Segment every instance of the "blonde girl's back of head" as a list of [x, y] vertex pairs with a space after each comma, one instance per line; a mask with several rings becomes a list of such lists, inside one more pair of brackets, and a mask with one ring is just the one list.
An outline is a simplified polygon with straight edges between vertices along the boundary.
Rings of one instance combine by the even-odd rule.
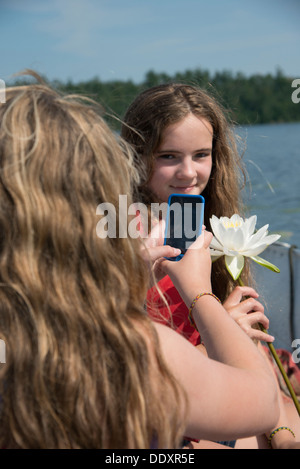
[[[150, 363], [146, 337], [156, 340], [154, 331], [142, 308], [147, 289], [148, 275], [139, 257], [139, 241], [131, 238], [99, 238], [96, 234], [96, 207], [103, 202], [111, 203], [116, 208], [116, 224], [119, 220], [118, 205], [119, 194], [127, 195], [129, 205], [132, 180], [136, 178], [131, 154], [122, 148], [91, 102], [85, 103], [79, 98], [63, 96], [42, 83], [8, 89], [6, 102], [0, 108], [0, 337], [6, 344], [6, 363], [0, 371], [1, 420], [0, 431], [0, 447], [23, 448], [148, 448], [155, 433], [160, 444], [170, 447], [178, 442], [180, 428], [177, 412], [165, 404], [169, 395], [177, 396], [177, 386], [161, 359], [159, 352], [155, 353], [156, 369]], [[158, 375], [155, 386], [150, 378], [151, 372]]]

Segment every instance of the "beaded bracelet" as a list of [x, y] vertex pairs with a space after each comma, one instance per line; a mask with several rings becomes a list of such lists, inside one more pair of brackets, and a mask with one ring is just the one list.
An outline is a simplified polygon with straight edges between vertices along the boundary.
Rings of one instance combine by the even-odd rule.
[[295, 435], [294, 433], [289, 427], [283, 426], [281, 427], [279, 427], [273, 431], [270, 435], [268, 439], [268, 443], [271, 448], [271, 442], [272, 438], [276, 435], [275, 434], [282, 430], [286, 430], [290, 432], [293, 436], [295, 439]]
[[188, 318], [191, 325], [192, 326], [196, 329], [197, 329], [197, 327], [191, 314], [194, 307], [198, 299], [202, 297], [203, 296], [207, 295], [211, 296], [216, 299], [219, 303], [221, 303], [220, 299], [217, 296], [210, 292], [204, 292], [197, 295], [192, 302], [188, 313]]

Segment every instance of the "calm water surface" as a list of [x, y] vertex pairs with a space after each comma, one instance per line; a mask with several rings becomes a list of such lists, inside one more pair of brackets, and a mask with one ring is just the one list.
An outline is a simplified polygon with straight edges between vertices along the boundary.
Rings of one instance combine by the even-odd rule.
[[282, 235], [280, 240], [300, 247], [300, 123], [289, 123], [287, 124], [271, 124], [239, 127], [238, 133], [246, 143], [244, 159], [248, 173], [248, 180], [244, 195], [245, 202], [248, 209], [248, 216], [256, 214], [258, 218], [257, 223], [257, 228], [269, 223], [269, 233], [278, 233]]

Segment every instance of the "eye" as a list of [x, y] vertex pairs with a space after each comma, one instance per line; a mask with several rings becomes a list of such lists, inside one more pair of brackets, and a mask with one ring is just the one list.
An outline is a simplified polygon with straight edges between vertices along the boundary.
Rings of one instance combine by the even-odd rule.
[[195, 154], [194, 157], [194, 158], [199, 159], [211, 156], [211, 152], [207, 151], [203, 152], [200, 152]]
[[167, 153], [165, 154], [160, 154], [159, 153], [158, 158], [167, 160], [171, 160], [175, 158], [175, 155], [174, 155]]

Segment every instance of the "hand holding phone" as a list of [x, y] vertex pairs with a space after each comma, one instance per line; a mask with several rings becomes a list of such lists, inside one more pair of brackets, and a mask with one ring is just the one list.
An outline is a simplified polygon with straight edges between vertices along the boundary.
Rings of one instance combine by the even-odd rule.
[[166, 222], [165, 237], [164, 244], [181, 249], [181, 254], [175, 257], [166, 258], [173, 261], [177, 261], [181, 259], [191, 244], [195, 241], [202, 231], [204, 216], [204, 209], [205, 201], [203, 196], [199, 195], [177, 194], [173, 194], [169, 196], [168, 203], [168, 208]]

